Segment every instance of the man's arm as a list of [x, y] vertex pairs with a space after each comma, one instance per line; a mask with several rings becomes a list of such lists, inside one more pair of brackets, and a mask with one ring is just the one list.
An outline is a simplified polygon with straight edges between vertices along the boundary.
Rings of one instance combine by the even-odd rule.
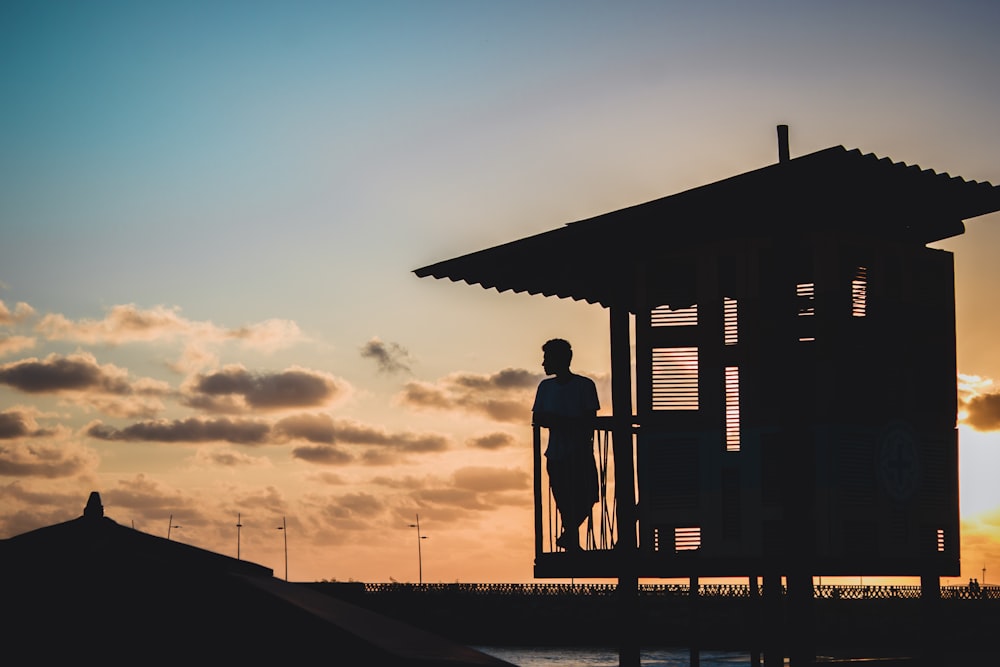
[[541, 411], [533, 412], [533, 424], [546, 428], [574, 428], [579, 429], [592, 428], [596, 420], [596, 409], [583, 416], [577, 417], [570, 417], [551, 412]]

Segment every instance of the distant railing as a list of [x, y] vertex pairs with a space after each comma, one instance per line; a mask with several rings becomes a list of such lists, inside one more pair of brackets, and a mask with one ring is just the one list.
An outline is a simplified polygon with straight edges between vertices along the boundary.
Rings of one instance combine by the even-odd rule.
[[[365, 593], [395, 593], [485, 596], [577, 596], [602, 597], [615, 595], [617, 584], [502, 583], [459, 583], [415, 584], [392, 582], [388, 583], [363, 583]], [[831, 600], [859, 600], [920, 599], [922, 587], [914, 585], [899, 586], [831, 585], [816, 585], [813, 590], [815, 598]], [[1000, 600], [1000, 586], [981, 586], [978, 591], [968, 586], [945, 586], [940, 589], [942, 599], [965, 600]], [[751, 587], [746, 584], [699, 584], [698, 597], [711, 598], [751, 598]], [[687, 597], [690, 593], [690, 585], [682, 583], [670, 584], [639, 584], [639, 596]]]

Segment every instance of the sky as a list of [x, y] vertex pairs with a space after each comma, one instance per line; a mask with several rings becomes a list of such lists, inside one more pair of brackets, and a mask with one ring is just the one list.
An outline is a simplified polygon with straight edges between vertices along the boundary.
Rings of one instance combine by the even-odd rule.
[[[0, 3], [0, 538], [78, 517], [91, 490], [100, 491], [107, 515], [127, 526], [248, 559], [283, 573], [286, 536], [291, 580], [417, 581], [419, 559], [428, 582], [524, 582], [532, 578], [530, 407], [546, 338], [566, 337], [574, 344], [574, 370], [597, 379], [603, 405], [609, 407], [608, 313], [598, 306], [415, 277], [415, 268], [762, 167], [777, 160], [775, 125], [789, 124], [792, 157], [839, 145], [969, 179], [1000, 184], [1000, 6], [979, 2], [450, 2], [21, 2]], [[968, 221], [966, 235], [935, 244], [954, 253], [956, 269], [963, 578], [1000, 582], [1000, 352], [995, 289], [1000, 283], [1000, 213]], [[892, 392], [892, 376], [873, 377]]]

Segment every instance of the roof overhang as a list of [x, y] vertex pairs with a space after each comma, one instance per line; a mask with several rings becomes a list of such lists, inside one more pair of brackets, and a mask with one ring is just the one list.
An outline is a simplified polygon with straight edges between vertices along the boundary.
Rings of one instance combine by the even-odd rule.
[[971, 181], [837, 146], [662, 198], [567, 224], [563, 227], [416, 269], [417, 277], [447, 278], [498, 290], [575, 299], [607, 306], [632, 306], [637, 267], [664, 258], [686, 253], [708, 244], [771, 239], [785, 241], [820, 237], [892, 240], [922, 245], [964, 233], [963, 221], [1000, 210], [1000, 188], [987, 182]]

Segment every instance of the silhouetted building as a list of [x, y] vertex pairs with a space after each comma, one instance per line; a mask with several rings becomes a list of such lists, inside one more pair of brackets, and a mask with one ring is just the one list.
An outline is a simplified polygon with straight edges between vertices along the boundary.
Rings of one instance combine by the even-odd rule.
[[104, 515], [100, 495], [92, 492], [82, 517], [0, 540], [0, 601], [7, 654], [26, 664], [70, 664], [74, 662], [108, 665], [163, 664], [176, 660], [185, 664], [312, 664], [323, 661], [339, 664], [403, 667], [502, 667], [508, 663], [302, 586], [274, 578], [269, 568], [121, 526]]
[[414, 273], [510, 291], [587, 301], [610, 310], [613, 413], [596, 433], [606, 496], [589, 548], [581, 554], [566, 553], [553, 545], [536, 429], [536, 577], [683, 577], [783, 575], [959, 575], [959, 535], [953, 254], [927, 245], [965, 232], [963, 221], [1000, 209], [1000, 188], [835, 146], [790, 160], [786, 132], [779, 130], [779, 162], [738, 176], [418, 269]]

